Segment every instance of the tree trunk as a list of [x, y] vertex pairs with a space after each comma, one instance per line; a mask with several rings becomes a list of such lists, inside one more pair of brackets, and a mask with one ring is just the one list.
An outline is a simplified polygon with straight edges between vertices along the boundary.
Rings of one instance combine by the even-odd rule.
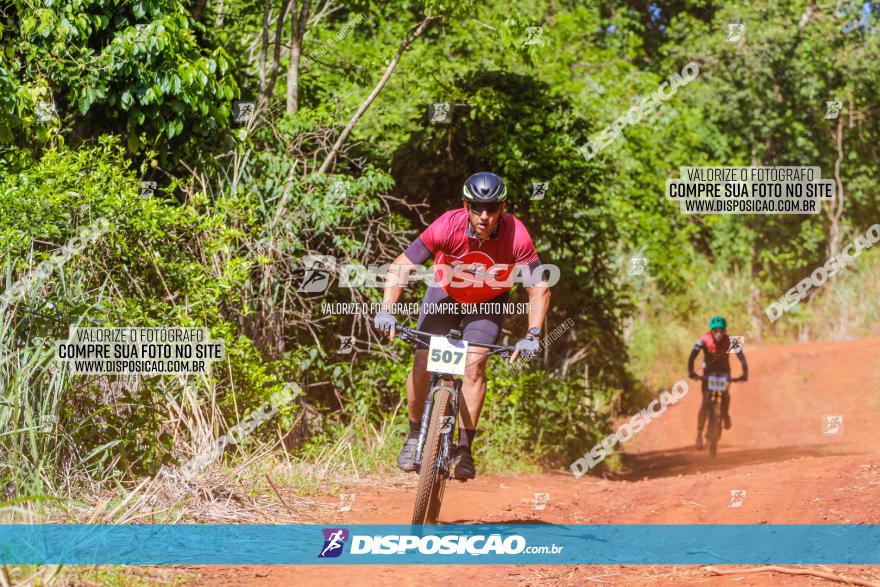
[[286, 112], [289, 116], [298, 112], [298, 98], [299, 70], [303, 39], [305, 35], [310, 9], [310, 0], [304, 0], [301, 10], [297, 12], [298, 0], [293, 0], [291, 19], [291, 46], [287, 77], [286, 100]]
[[837, 156], [834, 167], [835, 187], [835, 194], [829, 205], [826, 209], [830, 224], [829, 231], [828, 256], [834, 256], [839, 252], [841, 235], [840, 232], [840, 221], [842, 217], [844, 205], [844, 189], [841, 176], [841, 165], [844, 157], [843, 144], [843, 116], [838, 115], [837, 131], [832, 133], [837, 146]]
[[762, 329], [764, 313], [761, 305], [760, 290], [754, 282], [758, 277], [753, 270], [752, 275], [752, 282], [750, 286], [751, 312], [751, 329], [755, 341], [759, 343], [762, 339]]
[[[298, 89], [299, 67], [301, 52], [301, 39], [296, 38], [292, 31], [291, 45], [287, 79], [286, 113], [290, 115], [297, 113], [298, 108]], [[291, 31], [295, 28], [295, 19], [292, 19]]]
[[583, 374], [584, 381], [584, 385], [585, 393], [588, 394], [590, 393], [590, 389], [589, 368], [589, 363], [585, 363], [584, 368], [584, 376]]
[[326, 172], [336, 157], [354, 127], [387, 83], [400, 60], [407, 47], [424, 32], [431, 21], [442, 17], [434, 16], [429, 16], [412, 28], [401, 44], [382, 77], [367, 98], [357, 110], [343, 130], [322, 164], [319, 173]]
[[278, 18], [276, 22], [275, 31], [274, 46], [271, 72], [263, 94], [263, 102], [266, 104], [274, 92], [275, 85], [280, 72], [281, 46], [283, 34], [283, 26], [291, 0], [282, 0]]
[[198, 20], [200, 19], [206, 5], [207, 0], [196, 0], [191, 11], [191, 15], [194, 20]]
[[269, 24], [270, 0], [264, 0], [263, 5], [262, 30], [261, 33], [261, 46], [259, 70], [259, 88], [261, 99], [265, 94], [267, 79], [267, 59], [269, 40]]

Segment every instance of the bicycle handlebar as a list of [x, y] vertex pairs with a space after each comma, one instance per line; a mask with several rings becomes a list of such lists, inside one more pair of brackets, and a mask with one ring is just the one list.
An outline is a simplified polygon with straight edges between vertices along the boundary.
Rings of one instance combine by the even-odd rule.
[[[422, 345], [426, 348], [429, 347], [429, 343], [422, 339], [424, 337], [443, 336], [447, 338], [449, 336], [420, 331], [402, 326], [398, 326], [396, 337], [400, 338], [406, 341]], [[514, 353], [515, 347], [507, 345], [497, 345], [471, 341], [464, 339], [459, 339], [453, 338], [450, 340], [462, 340], [466, 342], [471, 346], [475, 346], [488, 349], [491, 351], [489, 355], [495, 354]]]
[[[698, 377], [690, 379], [703, 381], [707, 380], [708, 376], [707, 374], [698, 374]], [[729, 378], [729, 382], [740, 382], [744, 381], [742, 376], [734, 378], [732, 377]]]

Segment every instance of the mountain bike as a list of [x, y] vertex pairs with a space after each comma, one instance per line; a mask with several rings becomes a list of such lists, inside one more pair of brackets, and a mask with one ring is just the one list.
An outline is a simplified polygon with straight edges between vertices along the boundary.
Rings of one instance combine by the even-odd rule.
[[733, 378], [728, 374], [717, 374], [713, 375], [703, 375], [700, 379], [706, 382], [708, 388], [711, 393], [706, 435], [709, 456], [714, 458], [717, 454], [717, 447], [723, 430], [721, 404], [724, 394], [729, 392], [730, 383], [741, 381], [741, 378]]
[[487, 356], [498, 355], [506, 359], [513, 353], [515, 347], [504, 345], [493, 345], [463, 340], [461, 330], [453, 329], [443, 336], [398, 326], [397, 336], [405, 341], [429, 350], [427, 370], [431, 372], [429, 392], [424, 405], [414, 462], [419, 475], [411, 524], [436, 524], [442, 501], [446, 481], [451, 478], [451, 460], [453, 449], [453, 435], [461, 404], [460, 396], [468, 346], [474, 346], [489, 349]]

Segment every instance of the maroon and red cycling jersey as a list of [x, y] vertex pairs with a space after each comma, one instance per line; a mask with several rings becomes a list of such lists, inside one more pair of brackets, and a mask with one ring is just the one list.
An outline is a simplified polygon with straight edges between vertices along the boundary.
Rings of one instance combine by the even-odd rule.
[[[691, 355], [695, 357], [701, 349], [704, 354], [703, 369], [705, 374], [709, 374], [730, 373], [731, 370], [729, 358], [730, 341], [727, 335], [723, 336], [720, 342], [716, 343], [710, 331], [699, 337], [695, 344]], [[743, 361], [742, 353], [739, 351], [740, 360]], [[689, 369], [693, 369], [692, 360]]]
[[481, 242], [471, 228], [467, 210], [460, 208], [445, 213], [435, 220], [406, 250], [405, 254], [412, 263], [422, 264], [433, 255], [435, 264], [434, 278], [447, 294], [458, 302], [471, 304], [488, 301], [511, 289], [509, 277], [516, 267], [533, 270], [541, 264], [530, 235], [521, 221], [512, 214], [502, 213], [496, 232]]

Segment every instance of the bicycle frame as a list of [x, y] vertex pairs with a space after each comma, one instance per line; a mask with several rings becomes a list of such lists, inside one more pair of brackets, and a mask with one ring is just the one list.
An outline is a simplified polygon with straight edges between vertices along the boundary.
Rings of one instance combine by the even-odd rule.
[[722, 434], [721, 411], [721, 407], [723, 400], [723, 394], [728, 393], [731, 384], [734, 380], [729, 373], [722, 375], [709, 375], [703, 374], [701, 378], [709, 392], [709, 409], [707, 415], [708, 424], [706, 434], [709, 447], [709, 456], [714, 457], [717, 452], [717, 445]]
[[[452, 446], [452, 442], [459, 411], [462, 382], [461, 378], [449, 373], [432, 372], [429, 387], [429, 391], [424, 404], [414, 462], [418, 470], [421, 464], [422, 455], [428, 432], [434, 401], [435, 394], [441, 389], [451, 389], [451, 414], [449, 423], [444, 424], [442, 435], [441, 469], [445, 477], [449, 478], [448, 461]], [[427, 348], [431, 345], [423, 339], [435, 336], [444, 336], [412, 329], [401, 327], [399, 337], [408, 342], [416, 344], [422, 348]], [[494, 345], [467, 341], [470, 345], [490, 349], [486, 357], [497, 354], [505, 358], [513, 351], [512, 347], [505, 345]], [[454, 329], [448, 332], [445, 337], [454, 340], [463, 340], [460, 330]]]

